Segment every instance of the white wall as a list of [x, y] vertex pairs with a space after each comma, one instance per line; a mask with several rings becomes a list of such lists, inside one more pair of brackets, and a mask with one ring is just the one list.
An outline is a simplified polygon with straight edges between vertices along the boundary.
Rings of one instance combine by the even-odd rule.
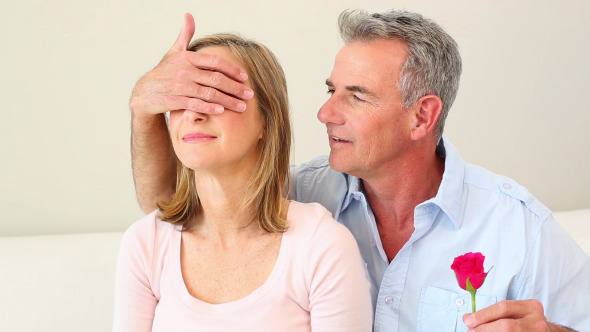
[[435, 0], [361, 1], [346, 0], [282, 2], [275, 1], [261, 2], [230, 0], [206, 1], [118, 1], [31, 0], [2, 2], [0, 26], [0, 105], [4, 114], [0, 126], [0, 152], [2, 156], [0, 178], [1, 235], [34, 234], [123, 229], [142, 215], [136, 203], [130, 168], [128, 99], [135, 80], [156, 64], [175, 39], [181, 25], [183, 12], [191, 12], [197, 18], [197, 35], [223, 31], [238, 32], [263, 42], [274, 50], [284, 66], [289, 84], [295, 131], [295, 163], [329, 152], [324, 129], [314, 115], [326, 98], [324, 82], [331, 70], [333, 57], [341, 44], [337, 32], [336, 20], [341, 9], [362, 7], [370, 11], [384, 11], [393, 7], [420, 12], [440, 23], [459, 43], [464, 62], [464, 72], [458, 97], [448, 119], [447, 132], [466, 160], [514, 178], [526, 186], [551, 208], [558, 210], [590, 207], [590, 110], [586, 91], [590, 86], [590, 2], [582, 0], [560, 1], [467, 0], [439, 1]]

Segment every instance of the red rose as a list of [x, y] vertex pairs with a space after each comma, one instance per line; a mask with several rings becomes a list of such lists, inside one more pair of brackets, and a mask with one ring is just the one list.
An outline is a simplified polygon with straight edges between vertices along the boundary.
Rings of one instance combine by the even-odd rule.
[[455, 258], [450, 268], [454, 271], [460, 287], [465, 290], [469, 290], [467, 287], [467, 281], [468, 279], [473, 289], [476, 290], [481, 287], [487, 275], [484, 271], [483, 265], [485, 258], [481, 253], [478, 252], [474, 253], [470, 252]]

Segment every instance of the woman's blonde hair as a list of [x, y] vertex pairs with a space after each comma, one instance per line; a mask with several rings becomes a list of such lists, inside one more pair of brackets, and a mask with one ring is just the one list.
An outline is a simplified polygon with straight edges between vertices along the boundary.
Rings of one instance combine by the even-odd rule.
[[[247, 184], [246, 193], [242, 205], [244, 211], [252, 211], [252, 217], [257, 219], [260, 228], [268, 232], [284, 232], [288, 226], [285, 217], [281, 215], [282, 207], [289, 183], [289, 160], [291, 144], [291, 131], [286, 80], [282, 68], [273, 53], [262, 44], [233, 34], [213, 34], [194, 41], [189, 45], [188, 51], [197, 51], [206, 47], [216, 46], [225, 47], [235, 56], [243, 62], [256, 97], [261, 114], [265, 121], [263, 137], [261, 141], [261, 153], [256, 167]], [[170, 200], [158, 202], [160, 210], [160, 219], [178, 225], [182, 225], [182, 230], [187, 230], [201, 208], [195, 185], [194, 171], [178, 162], [176, 191]]]

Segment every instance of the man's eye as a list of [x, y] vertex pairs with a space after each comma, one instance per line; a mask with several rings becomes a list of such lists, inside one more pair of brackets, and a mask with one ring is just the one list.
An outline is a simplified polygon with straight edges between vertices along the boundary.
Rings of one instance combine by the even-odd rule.
[[359, 97], [355, 94], [353, 94], [353, 98], [358, 101], [363, 102], [365, 102], [365, 100]]
[[335, 91], [333, 89], [329, 89], [327, 92], [327, 94], [332, 95]]

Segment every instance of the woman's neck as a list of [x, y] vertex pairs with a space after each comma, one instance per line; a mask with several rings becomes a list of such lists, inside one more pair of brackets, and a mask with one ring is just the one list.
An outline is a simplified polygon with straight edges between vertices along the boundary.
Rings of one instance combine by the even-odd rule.
[[192, 228], [209, 236], [229, 238], [239, 235], [258, 234], [260, 230], [258, 224], [255, 213], [251, 208], [243, 206], [243, 200], [247, 193], [247, 185], [250, 175], [243, 172], [238, 172], [227, 175], [214, 174], [201, 172], [195, 172], [195, 183], [200, 202], [200, 206], [199, 213]]

